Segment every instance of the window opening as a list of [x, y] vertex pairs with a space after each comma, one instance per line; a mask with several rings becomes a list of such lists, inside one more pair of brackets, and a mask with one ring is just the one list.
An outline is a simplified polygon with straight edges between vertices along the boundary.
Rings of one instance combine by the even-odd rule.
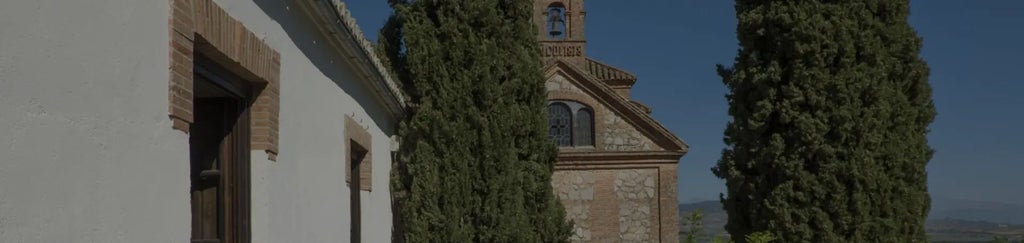
[[557, 102], [549, 105], [549, 138], [553, 140], [558, 146], [572, 146], [571, 140], [572, 138], [571, 134], [572, 118], [571, 109], [564, 103]]
[[576, 117], [576, 125], [574, 129], [574, 133], [575, 137], [574, 141], [576, 146], [594, 146], [593, 133], [593, 113], [590, 109], [582, 108], [577, 111]]

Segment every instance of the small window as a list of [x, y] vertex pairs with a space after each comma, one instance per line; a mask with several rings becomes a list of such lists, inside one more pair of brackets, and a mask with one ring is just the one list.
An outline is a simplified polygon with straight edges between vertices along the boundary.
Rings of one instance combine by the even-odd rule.
[[566, 9], [563, 4], [559, 3], [553, 3], [547, 8], [547, 12], [545, 13], [547, 17], [547, 22], [546, 26], [547, 34], [548, 39], [555, 40], [564, 40], [566, 36], [566, 14]]
[[579, 146], [595, 146], [594, 112], [591, 108], [581, 103], [570, 101], [551, 101], [549, 104], [549, 138], [560, 147]]
[[571, 146], [572, 144], [571, 137], [572, 117], [571, 110], [568, 105], [560, 102], [549, 104], [549, 138], [553, 140], [558, 146]]
[[593, 113], [590, 109], [586, 108], [582, 108], [577, 111], [575, 120], [576, 122], [574, 129], [574, 140], [576, 146], [594, 146], [593, 133]]

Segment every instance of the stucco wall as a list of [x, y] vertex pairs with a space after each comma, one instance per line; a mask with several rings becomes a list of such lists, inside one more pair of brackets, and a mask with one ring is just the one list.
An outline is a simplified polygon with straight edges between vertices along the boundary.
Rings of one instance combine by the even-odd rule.
[[0, 149], [0, 242], [186, 242], [189, 237], [189, 160], [187, 134], [172, 130], [167, 114], [168, 20], [169, 6], [166, 1], [109, 0], [92, 1], [39, 0], [35, 1], [3, 1], [0, 5]]
[[346, 242], [349, 237], [349, 192], [345, 180], [345, 166], [344, 127], [345, 116], [351, 116], [372, 135], [372, 140], [373, 191], [361, 191], [363, 211], [362, 240], [368, 242], [390, 242], [391, 222], [389, 179], [391, 149], [389, 141], [394, 122], [367, 86], [359, 81], [345, 58], [338, 56], [299, 7], [282, 1], [263, 0], [259, 1], [214, 1], [281, 54], [281, 74], [280, 153], [276, 162], [268, 161], [260, 151], [253, 151], [253, 242]]
[[[93, 1], [8, 1], [0, 4], [0, 114], [0, 242], [187, 242], [190, 234], [188, 135], [172, 129], [168, 115], [168, 2], [123, 0]], [[390, 169], [390, 137], [395, 122], [368, 87], [355, 77], [346, 59], [335, 54], [299, 9], [276, 0], [215, 2], [281, 54], [281, 96], [278, 161], [269, 161], [263, 151], [252, 151], [252, 242], [347, 242], [349, 235], [349, 191], [345, 182], [344, 117], [351, 116], [372, 135], [373, 191], [363, 191], [363, 242], [386, 242], [390, 240], [391, 218], [388, 173]]]
[[348, 59], [337, 55], [300, 8], [292, 3], [277, 0], [236, 1], [214, 0], [227, 12], [281, 54], [281, 93], [279, 153], [276, 162], [268, 161], [262, 151], [253, 151], [253, 242], [347, 242], [350, 235], [350, 223], [349, 190], [345, 181], [345, 158], [344, 134], [345, 116], [350, 116], [372, 135], [372, 191], [362, 191], [362, 241], [367, 242], [389, 242], [391, 235], [391, 207], [389, 181], [391, 147], [389, 137], [396, 121], [388, 113], [369, 87], [355, 76]]

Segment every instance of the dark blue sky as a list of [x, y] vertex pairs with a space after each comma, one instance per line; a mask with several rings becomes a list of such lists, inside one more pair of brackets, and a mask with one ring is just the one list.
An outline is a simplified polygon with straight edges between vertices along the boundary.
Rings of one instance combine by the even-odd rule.
[[[931, 77], [938, 114], [929, 137], [936, 154], [928, 166], [930, 190], [933, 196], [1024, 204], [1024, 126], [1024, 61], [1024, 0], [961, 1], [957, 0], [912, 0], [911, 22], [925, 42], [922, 55], [931, 66]], [[639, 79], [631, 93], [634, 99], [652, 106], [654, 117], [692, 146], [690, 152], [681, 160], [679, 178], [680, 201], [715, 199], [724, 189], [724, 183], [709, 172], [721, 153], [724, 126], [729, 119], [726, 113], [725, 89], [714, 69], [715, 64], [731, 64], [736, 53], [735, 16], [732, 1], [710, 0], [645, 0], [641, 1], [586, 1], [588, 53], [591, 57], [633, 72]], [[364, 31], [373, 39], [390, 11], [384, 0], [346, 1]]]

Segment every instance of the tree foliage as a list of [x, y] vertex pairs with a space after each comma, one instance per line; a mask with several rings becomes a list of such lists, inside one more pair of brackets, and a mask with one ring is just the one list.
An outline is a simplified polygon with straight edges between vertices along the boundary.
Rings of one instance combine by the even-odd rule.
[[687, 229], [685, 232], [685, 236], [682, 242], [687, 243], [697, 243], [699, 238], [703, 237], [703, 219], [704, 215], [702, 209], [695, 209], [685, 218], [684, 218], [683, 222]]
[[769, 232], [780, 242], [922, 242], [926, 240], [924, 225], [930, 202], [927, 190], [925, 166], [933, 152], [927, 143], [926, 134], [935, 114], [928, 77], [929, 69], [919, 55], [922, 41], [908, 23], [909, 0], [788, 1], [778, 0], [736, 0], [738, 53], [732, 68], [719, 67], [719, 73], [728, 89], [729, 114], [732, 118], [725, 131], [726, 148], [713, 173], [726, 180], [728, 195], [721, 198], [729, 217], [726, 228], [735, 239], [759, 231]]
[[561, 242], [567, 240], [572, 227], [565, 221], [564, 210], [553, 193], [551, 182], [556, 150], [547, 138], [546, 99], [541, 70], [541, 60], [532, 19], [532, 0], [417, 0], [391, 2], [394, 12], [382, 30], [378, 50], [412, 99], [413, 111], [402, 123], [399, 133], [402, 137], [399, 162], [393, 171], [392, 185], [399, 216], [400, 240], [411, 242]]
[[770, 233], [766, 232], [756, 232], [751, 234], [744, 237], [745, 241], [749, 243], [768, 243], [773, 241], [774, 240], [774, 236]]

